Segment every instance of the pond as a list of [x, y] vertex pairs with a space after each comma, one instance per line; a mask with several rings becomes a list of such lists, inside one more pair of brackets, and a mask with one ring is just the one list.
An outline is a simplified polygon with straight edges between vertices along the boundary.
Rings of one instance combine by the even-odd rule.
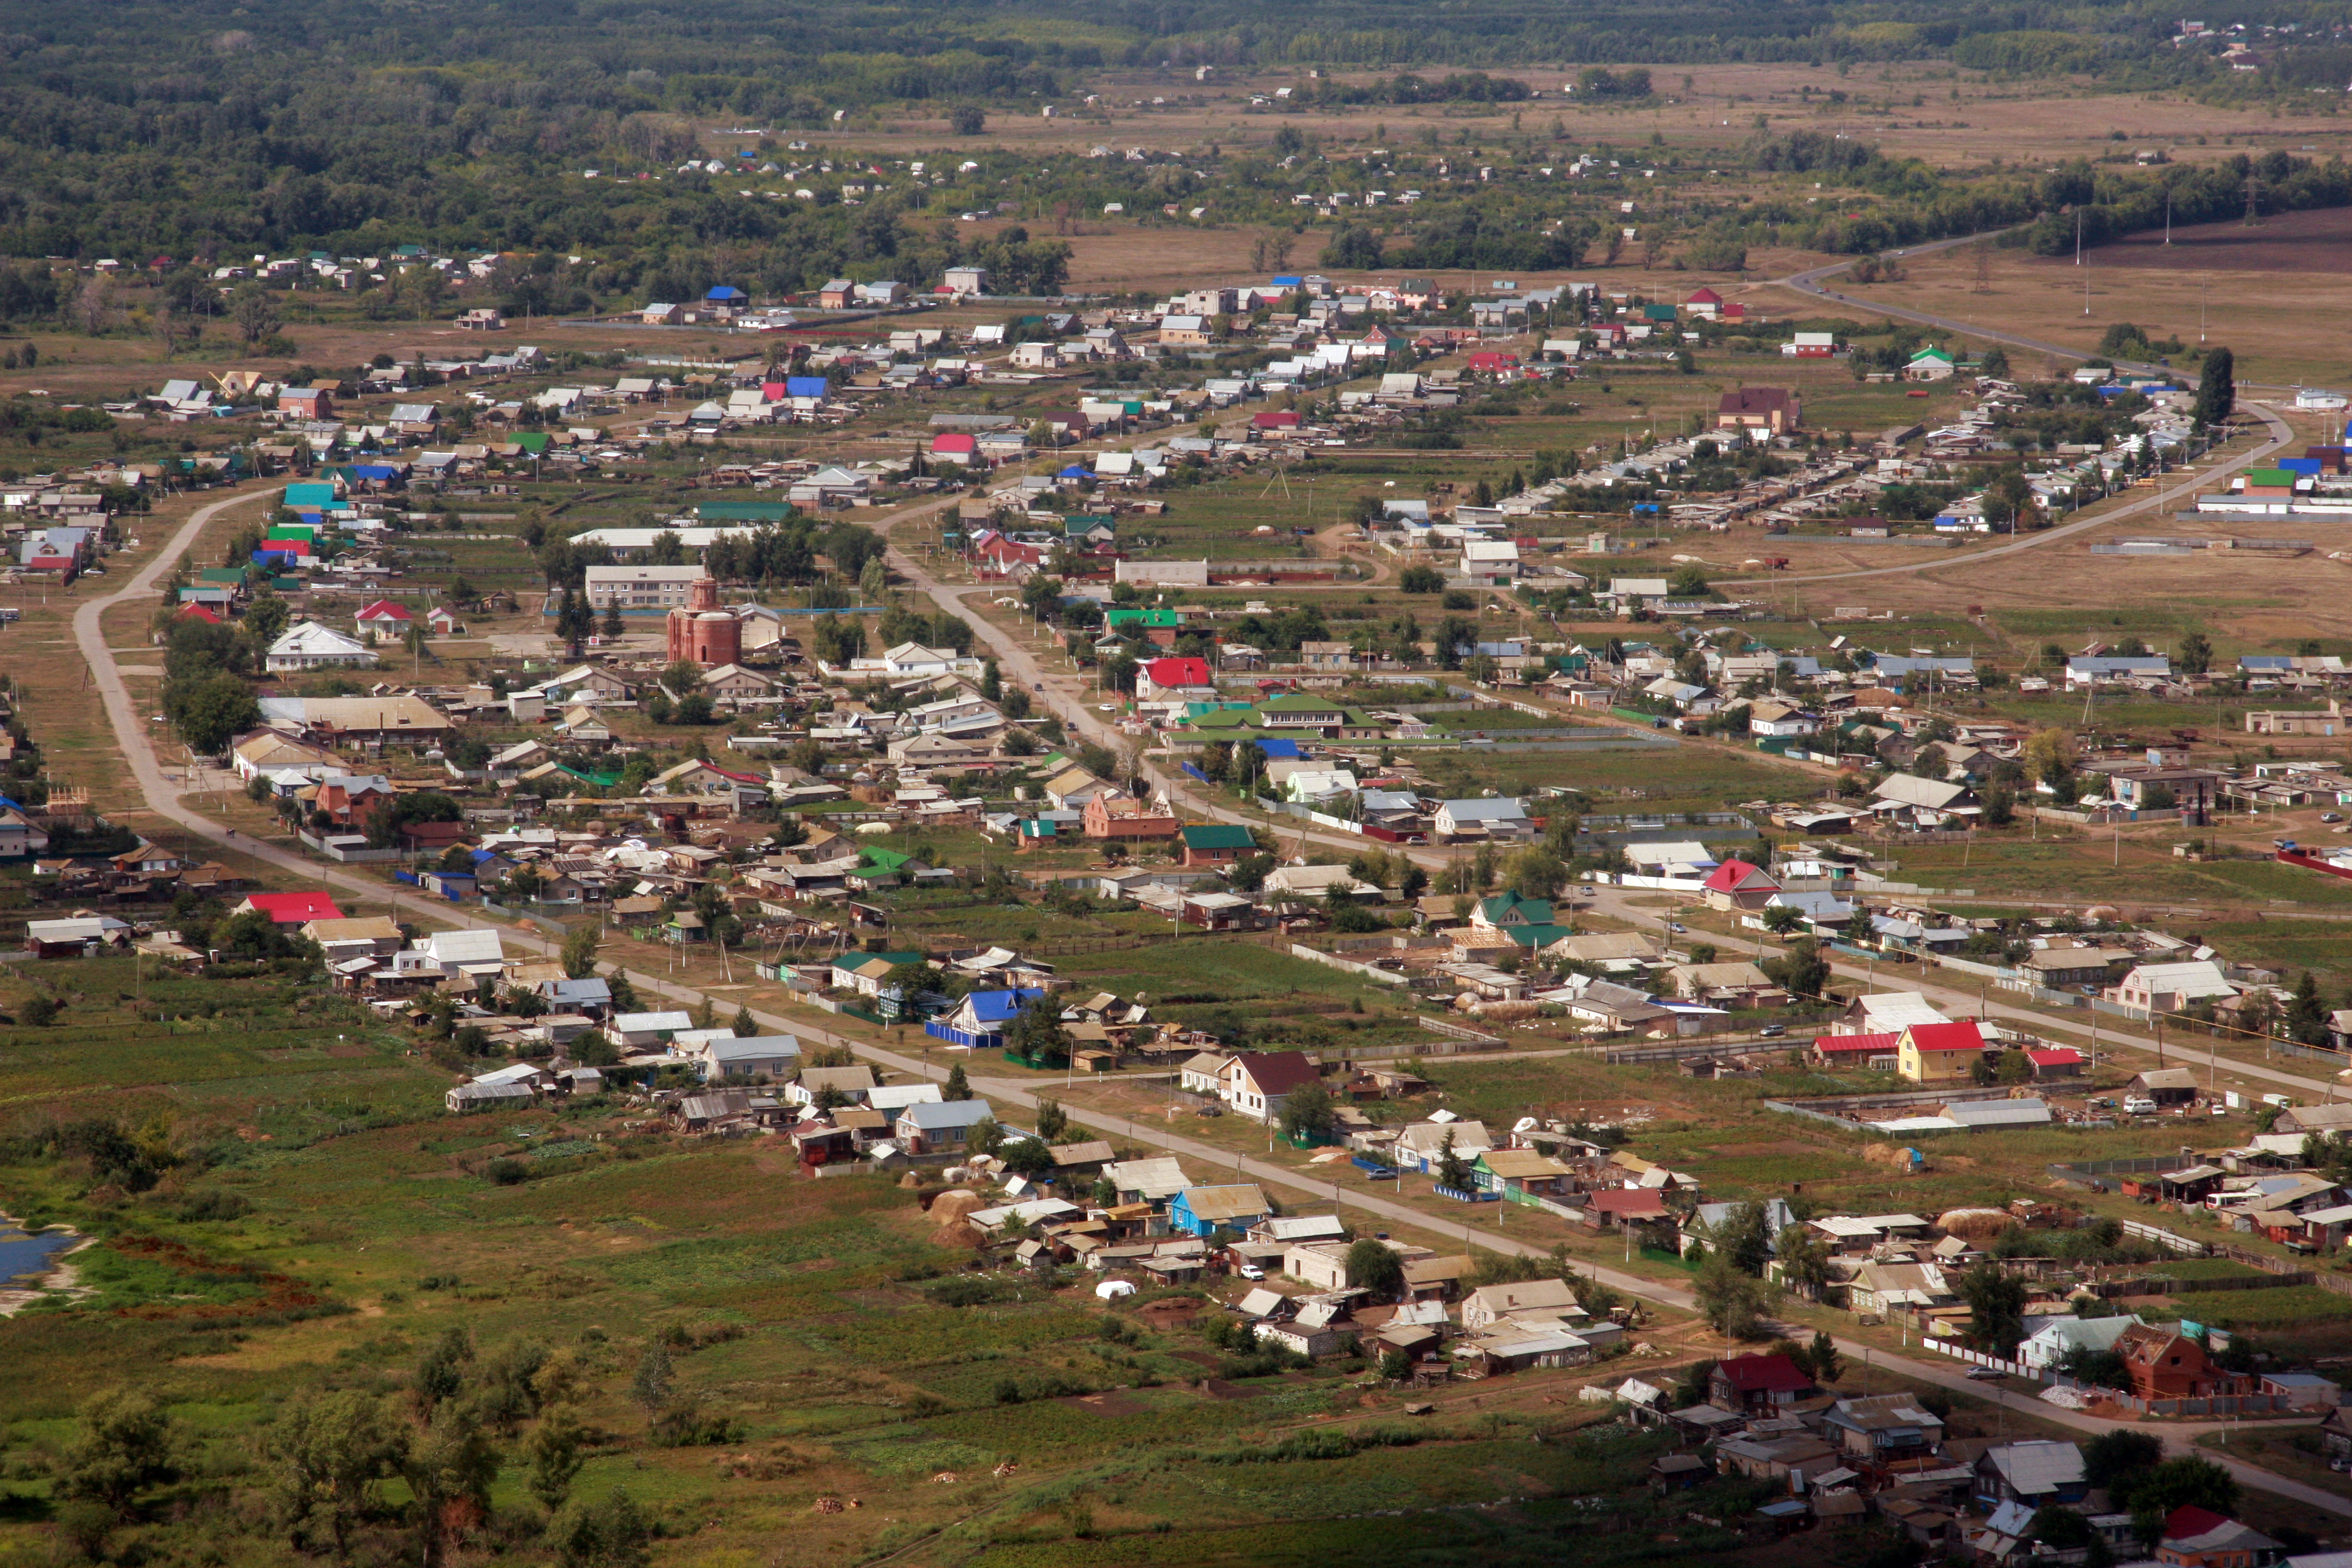
[[29, 1235], [14, 1222], [0, 1215], [0, 1287], [29, 1287], [48, 1271], [53, 1256], [75, 1245], [82, 1238], [68, 1229], [52, 1228]]

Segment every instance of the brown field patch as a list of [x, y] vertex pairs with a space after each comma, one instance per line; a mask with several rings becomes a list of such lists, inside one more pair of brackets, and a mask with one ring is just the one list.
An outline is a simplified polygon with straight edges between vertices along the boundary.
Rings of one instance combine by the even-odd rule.
[[1823, 1152], [1821, 1146], [1795, 1140], [1780, 1140], [1716, 1146], [1710, 1152], [1720, 1156], [1735, 1158], [1765, 1157], [1779, 1155], [1811, 1155]]
[[[2090, 258], [2095, 266], [2169, 270], [2352, 274], [2352, 209], [2319, 209], [2276, 214], [2250, 226], [2238, 219], [2174, 228], [2168, 242], [2162, 229], [2138, 234], [2095, 248]], [[2071, 266], [2071, 258], [2036, 258], [2042, 268]]]

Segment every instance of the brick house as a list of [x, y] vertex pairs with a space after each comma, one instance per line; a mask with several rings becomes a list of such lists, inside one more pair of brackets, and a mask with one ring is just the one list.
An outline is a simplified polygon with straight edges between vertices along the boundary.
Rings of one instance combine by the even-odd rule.
[[1183, 827], [1171, 811], [1150, 802], [1100, 795], [1086, 802], [1082, 810], [1082, 830], [1087, 837], [1124, 841], [1160, 841], [1176, 839]]

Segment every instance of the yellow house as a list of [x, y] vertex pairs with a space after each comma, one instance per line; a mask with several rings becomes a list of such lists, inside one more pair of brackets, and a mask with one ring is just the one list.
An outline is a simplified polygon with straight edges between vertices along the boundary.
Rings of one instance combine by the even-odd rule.
[[1965, 1021], [1955, 1023], [1915, 1024], [1906, 1026], [1898, 1040], [1898, 1070], [1903, 1077], [1922, 1084], [1969, 1080], [1989, 1047], [1976, 1023]]

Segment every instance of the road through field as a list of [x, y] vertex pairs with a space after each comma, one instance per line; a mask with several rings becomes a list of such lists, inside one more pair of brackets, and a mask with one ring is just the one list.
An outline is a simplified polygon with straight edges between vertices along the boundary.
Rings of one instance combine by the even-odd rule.
[[[2125, 519], [2158, 510], [2284, 448], [2296, 438], [2290, 426], [2267, 405], [2246, 400], [2241, 405], [2263, 419], [2271, 438], [2264, 444], [2195, 478], [2192, 481], [2007, 543], [1953, 558], [1829, 573], [1772, 576], [1769, 581], [1779, 584], [1867, 578], [1972, 566], [1985, 561], [2043, 547]], [[2068, 359], [2084, 360], [2092, 356], [2084, 351], [1975, 322], [1918, 311], [1834, 292], [1823, 282], [1854, 265], [1851, 259], [1771, 280], [1778, 286], [1817, 300], [1854, 306], [1880, 315]], [[1887, 252], [1889, 258], [1915, 258], [1990, 239], [1988, 236], [1968, 236]], [[2168, 366], [2117, 360], [2118, 368], [2178, 377], [2193, 386], [2198, 379]]]

